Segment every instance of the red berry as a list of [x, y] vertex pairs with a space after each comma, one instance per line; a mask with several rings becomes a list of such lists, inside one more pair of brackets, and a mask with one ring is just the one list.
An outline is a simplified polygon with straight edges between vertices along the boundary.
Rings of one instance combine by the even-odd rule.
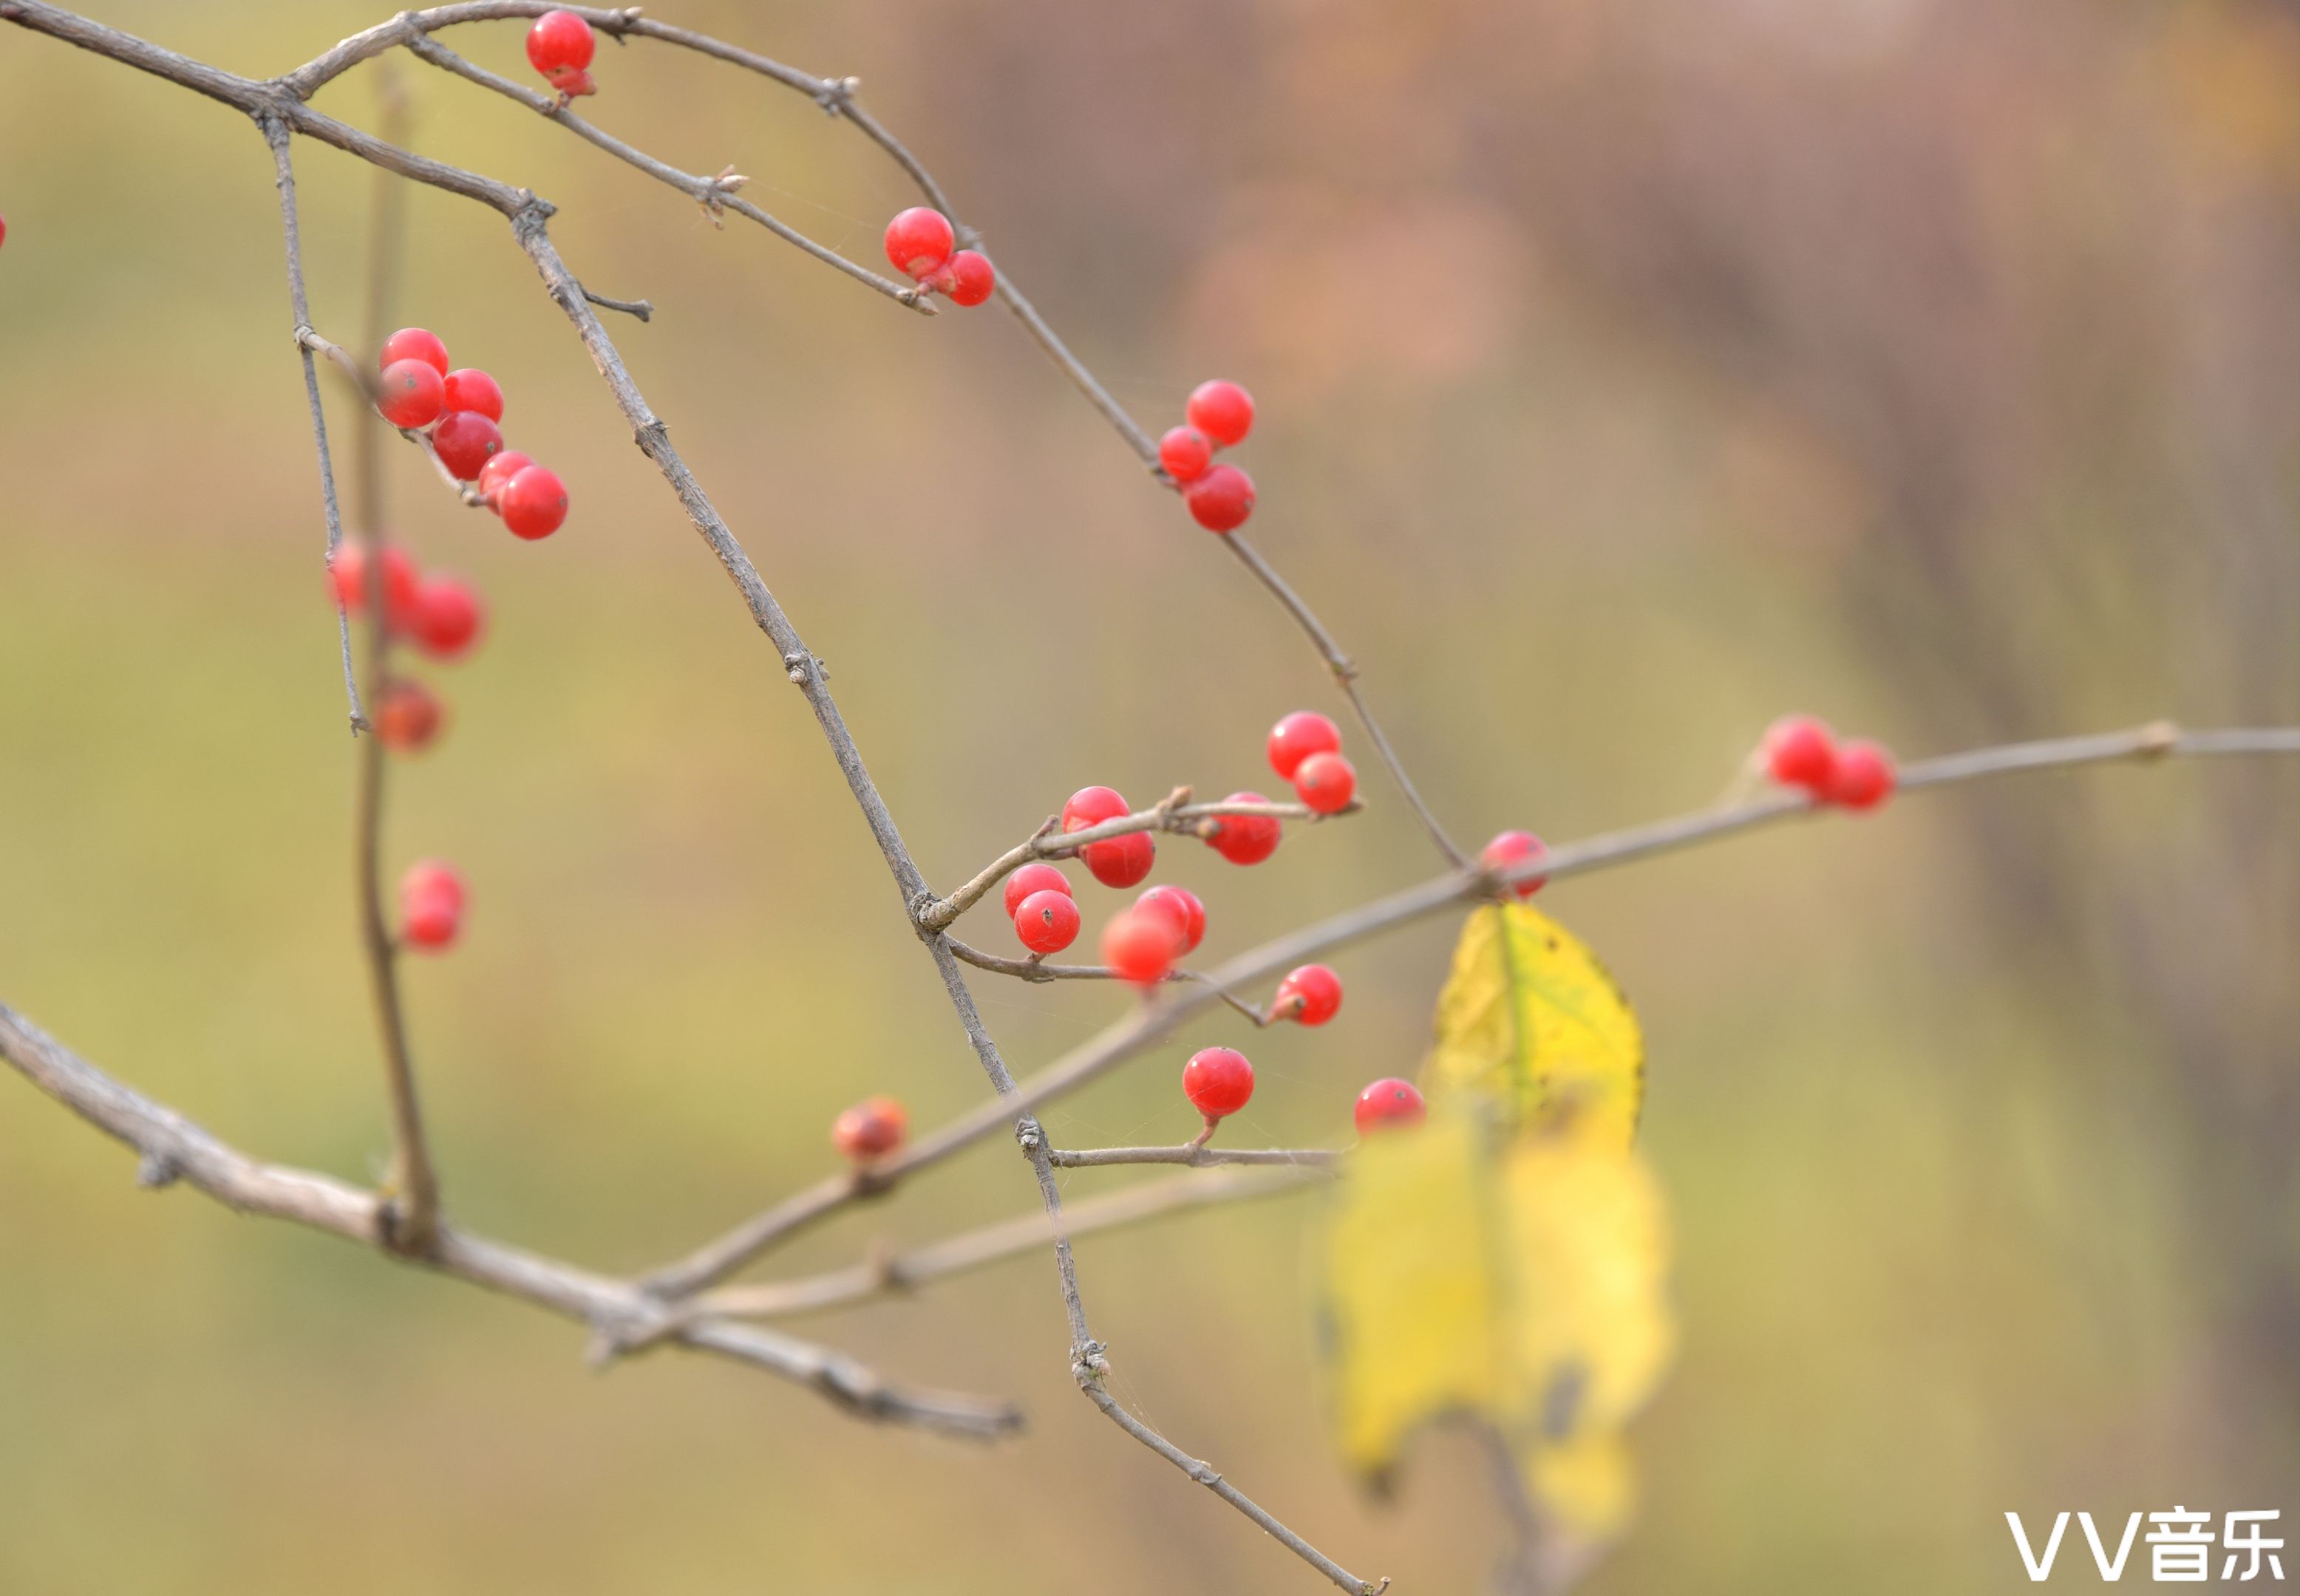
[[[1225, 816], [1214, 817], [1204, 840], [1233, 864], [1251, 865], [1267, 859], [1277, 848], [1282, 836], [1282, 824], [1276, 816]], [[1269, 802], [1262, 795], [1249, 791], [1229, 794], [1224, 803], [1262, 803]]]
[[1005, 910], [1012, 919], [1025, 898], [1042, 891], [1051, 891], [1071, 896], [1071, 888], [1065, 876], [1053, 865], [1042, 862], [1032, 862], [1022, 866], [1008, 877], [1004, 886], [1004, 901]]
[[942, 212], [930, 207], [916, 206], [899, 212], [888, 224], [884, 239], [887, 256], [896, 269], [921, 280], [937, 272], [950, 259], [956, 238], [951, 223]]
[[1146, 833], [1135, 833], [1084, 846], [1079, 855], [1096, 879], [1111, 888], [1122, 889], [1136, 885], [1147, 877], [1154, 865], [1155, 842]]
[[589, 65], [595, 55], [596, 42], [590, 24], [578, 14], [557, 9], [538, 17], [526, 39], [526, 53], [535, 70], [556, 84], [559, 74], [579, 72]]
[[1050, 955], [1071, 945], [1080, 927], [1080, 913], [1069, 891], [1047, 889], [1031, 894], [1020, 903], [1013, 922], [1019, 939], [1034, 952]]
[[1063, 806], [1061, 815], [1062, 830], [1066, 834], [1129, 814], [1130, 808], [1124, 797], [1113, 789], [1104, 786], [1089, 786], [1074, 793]]
[[1251, 1099], [1254, 1085], [1253, 1067], [1244, 1054], [1229, 1048], [1212, 1047], [1195, 1053], [1185, 1066], [1182, 1077], [1185, 1094], [1208, 1122], [1219, 1120], [1242, 1110]]
[[1227, 380], [1216, 379], [1204, 383], [1192, 392], [1186, 405], [1187, 420], [1220, 445], [1235, 445], [1242, 442], [1250, 431], [1254, 417], [1254, 402], [1245, 388]]
[[451, 411], [470, 411], [483, 415], [491, 421], [501, 422], [504, 411], [504, 401], [501, 387], [488, 373], [476, 369], [460, 369], [446, 372], [444, 379], [446, 408]]
[[403, 941], [423, 951], [442, 951], [454, 942], [459, 932], [465, 895], [462, 879], [451, 866], [438, 860], [421, 860], [409, 868], [399, 885]]
[[444, 380], [440, 373], [424, 360], [410, 359], [395, 362], [382, 370], [377, 395], [377, 409], [394, 426], [407, 429], [425, 428], [438, 418], [444, 407]]
[[1205, 927], [1205, 910], [1201, 901], [1193, 894], [1176, 885], [1162, 885], [1149, 889], [1136, 901], [1135, 911], [1166, 915], [1172, 919], [1179, 940], [1179, 953], [1186, 955], [1199, 947]]
[[[1500, 871], [1546, 855], [1546, 844], [1534, 834], [1518, 829], [1497, 834], [1480, 852], [1480, 861], [1487, 869]], [[1546, 883], [1546, 876], [1537, 876], [1514, 883], [1514, 891], [1521, 899], [1529, 898]]]
[[1214, 466], [1185, 489], [1185, 502], [1192, 516], [1204, 528], [1218, 533], [1229, 533], [1249, 520], [1255, 504], [1255, 493], [1252, 478], [1238, 467], [1223, 464]]
[[1333, 1018], [1343, 1002], [1343, 986], [1337, 974], [1328, 967], [1313, 964], [1299, 967], [1289, 973], [1277, 986], [1271, 1011], [1272, 1019], [1293, 1019], [1306, 1027], [1322, 1026]]
[[444, 343], [427, 328], [407, 328], [396, 331], [385, 340], [379, 353], [379, 370], [384, 370], [403, 360], [417, 360], [429, 365], [444, 378], [449, 369], [448, 353]]
[[529, 456], [518, 451], [502, 450], [489, 456], [476, 479], [477, 491], [490, 507], [496, 507], [503, 488], [512, 477], [533, 463]]
[[834, 1121], [830, 1136], [838, 1152], [858, 1165], [881, 1158], [899, 1149], [907, 1138], [908, 1113], [898, 1099], [876, 1094], [841, 1112]]
[[1346, 758], [1336, 752], [1320, 752], [1309, 756], [1297, 766], [1294, 779], [1297, 796], [1312, 811], [1329, 816], [1347, 808], [1354, 796], [1355, 769]]
[[512, 476], [498, 491], [495, 504], [505, 526], [521, 538], [533, 540], [547, 536], [561, 526], [568, 514], [568, 493], [558, 475], [544, 467], [531, 464]]
[[1121, 978], [1146, 987], [1164, 980], [1179, 953], [1179, 941], [1170, 915], [1155, 912], [1146, 914], [1131, 909], [1114, 917], [1104, 928], [1101, 944], [1104, 961]]
[[1810, 716], [1793, 715], [1776, 720], [1764, 735], [1761, 749], [1769, 777], [1778, 784], [1804, 787], [1818, 794], [1829, 784], [1838, 757], [1834, 735], [1825, 722]]
[[947, 262], [933, 275], [933, 287], [963, 308], [979, 305], [988, 300], [995, 290], [996, 279], [993, 263], [979, 253], [964, 249], [951, 256]]
[[434, 575], [424, 578], [417, 589], [407, 628], [419, 646], [434, 657], [445, 660], [456, 659], [468, 652], [480, 633], [485, 615], [480, 600], [466, 583], [451, 576]]
[[477, 411], [454, 411], [442, 417], [432, 435], [433, 447], [441, 462], [458, 481], [471, 481], [477, 478], [489, 459], [502, 448], [502, 436], [495, 422]]
[[1846, 743], [1838, 752], [1829, 785], [1821, 794], [1825, 801], [1853, 810], [1868, 810], [1881, 804], [1896, 788], [1897, 770], [1890, 752], [1871, 740], [1857, 739]]
[[0, 245], [4, 244], [7, 229], [4, 217], [0, 217]]
[[1176, 484], [1188, 485], [1204, 476], [1212, 464], [1212, 449], [1209, 439], [1194, 427], [1178, 426], [1166, 432], [1160, 440], [1158, 451], [1161, 464]]
[[402, 680], [389, 683], [379, 696], [372, 711], [374, 733], [386, 748], [403, 752], [421, 752], [435, 740], [443, 720], [443, 710], [438, 699], [418, 681]]
[[1267, 753], [1270, 764], [1280, 778], [1292, 780], [1301, 761], [1314, 753], [1339, 752], [1341, 735], [1335, 722], [1320, 713], [1304, 711], [1288, 714], [1274, 726], [1267, 740]]
[[[1133, 886], [1146, 877], [1154, 864], [1154, 842], [1146, 833], [1133, 833], [1081, 847], [1080, 858], [1098, 881], [1115, 889]], [[1123, 796], [1109, 787], [1090, 786], [1075, 793], [1063, 807], [1061, 821], [1065, 834], [1077, 831], [1131, 812]]]
[[[412, 615], [420, 578], [412, 561], [396, 545], [384, 546], [381, 568], [386, 613], [388, 624], [396, 628], [403, 628]], [[360, 541], [346, 541], [339, 545], [329, 565], [338, 602], [348, 613], [363, 613], [367, 599], [368, 545]]]
[[1374, 1081], [1357, 1097], [1354, 1113], [1356, 1127], [1362, 1137], [1382, 1129], [1418, 1127], [1426, 1119], [1426, 1108], [1421, 1093], [1410, 1082], [1392, 1077]]

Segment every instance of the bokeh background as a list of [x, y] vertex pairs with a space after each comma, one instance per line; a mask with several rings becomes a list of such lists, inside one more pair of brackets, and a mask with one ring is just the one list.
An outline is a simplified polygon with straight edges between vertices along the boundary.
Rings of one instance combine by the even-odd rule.
[[[2192, 725], [2300, 721], [2300, 21], [2288, 4], [1954, 0], [853, 1], [839, 7], [681, 0], [661, 12], [866, 86], [1059, 327], [1154, 432], [1213, 373], [1256, 392], [1257, 539], [1363, 661], [1367, 690], [1452, 826], [1571, 837], [1707, 802], [1773, 713], [1806, 707], [1914, 754], [2172, 715]], [[2001, 783], [1557, 885], [1543, 901], [1604, 952], [1642, 1009], [1653, 1050], [1647, 1141], [1677, 1203], [1684, 1355], [1637, 1435], [1646, 1503], [1592, 1592], [2025, 1590], [2002, 1513], [2300, 1507], [2300, 770], [2225, 762]], [[732, 1367], [664, 1356], [594, 1376], [568, 1326], [186, 1194], [139, 1195], [121, 1151], [12, 1078], [0, 1080], [0, 1590], [31, 1594], [1309, 1591], [1316, 1578], [1076, 1400], [1051, 1268], [1038, 1257], [804, 1326], [915, 1379], [1018, 1395], [1034, 1427], [989, 1454], [845, 1422], [812, 1397]], [[0, 994], [106, 1068], [261, 1154], [367, 1177], [387, 1152], [377, 1062], [352, 923], [350, 776], [314, 477], [263, 145], [238, 114], [46, 39], [0, 29]], [[575, 519], [531, 547], [447, 502], [410, 450], [387, 453], [396, 534], [484, 586], [493, 629], [476, 663], [436, 674], [454, 724], [397, 783], [389, 856], [451, 855], [474, 882], [467, 944], [412, 973], [414, 1032], [454, 1214], [481, 1229], [611, 1268], [651, 1264], [829, 1167], [828, 1118], [866, 1091], [896, 1091], [931, 1122], [984, 1089], [813, 726], [492, 213], [411, 189], [400, 310], [504, 381], [512, 437], [573, 479]], [[716, 231], [692, 205], [505, 103], [403, 60], [417, 145], [546, 193], [576, 270], [661, 314], [611, 326], [654, 405], [813, 645], [923, 867], [949, 885], [1091, 780], [1147, 795], [1255, 785], [1266, 725], [1331, 693], [1308, 648], [996, 310], [914, 320], [739, 221]], [[1361, 1495], [1330, 1458], [1312, 1357], [1300, 1199], [1087, 1241], [1084, 1284], [1127, 1401], [1351, 1565], [1425, 1592], [1477, 1589], [1505, 1537], [1474, 1451], [1432, 1435], [1388, 1504]], [[603, 46], [596, 120], [693, 171], [736, 165], [758, 202], [863, 261], [907, 191], [869, 147], [796, 95], [654, 46]], [[1267, 1035], [1246, 1139], [1333, 1141], [1358, 1085], [1416, 1061], [1453, 928], [1432, 923], [1341, 957], [1349, 1006], [1325, 1033]], [[1161, 868], [1208, 898], [1221, 953], [1429, 872], [1413, 820], [1365, 761], [1371, 810], [1246, 873], [1172, 842]], [[101, 18], [249, 74], [285, 71], [382, 12], [348, 0], [88, 2]], [[1011, 1155], [990, 1146], [779, 1258], [792, 1271], [1021, 1210], [1031, 1196]], [[373, 186], [367, 168], [299, 145], [316, 320], [356, 337]], [[1172, 1076], [1220, 1020], [1052, 1112], [1066, 1141], [1175, 1140], [1191, 1128]], [[1022, 1068], [1092, 1032], [1121, 998], [980, 979], [981, 1009]], [[386, 84], [372, 67], [326, 90], [325, 109], [372, 125]], [[523, 75], [516, 23], [450, 41]]]

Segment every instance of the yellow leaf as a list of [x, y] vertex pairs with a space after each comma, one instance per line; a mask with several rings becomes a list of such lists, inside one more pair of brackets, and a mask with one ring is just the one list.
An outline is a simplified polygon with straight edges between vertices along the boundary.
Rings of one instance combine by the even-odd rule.
[[1510, 1123], [1543, 1126], [1570, 1118], [1577, 1128], [1615, 1146], [1626, 1147], [1634, 1136], [1643, 1090], [1643, 1043], [1636, 1018], [1613, 979], [1584, 944], [1548, 917], [1522, 903], [1479, 908], [1466, 924], [1437, 1009], [1435, 1044], [1423, 1068], [1423, 1084], [1432, 1099], [1464, 1090], [1496, 1101]]
[[1664, 1201], [1646, 1166], [1630, 1148], [1641, 1081], [1642, 1041], [1625, 1000], [1585, 947], [1545, 916], [1516, 904], [1472, 915], [1438, 1009], [1438, 1043], [1425, 1071], [1431, 1112], [1422, 1128], [1371, 1135], [1351, 1157], [1330, 1196], [1320, 1237], [1325, 1357], [1341, 1452], [1355, 1469], [1379, 1477], [1397, 1464], [1411, 1433], [1429, 1420], [1461, 1416], [1492, 1426], [1510, 1447], [1539, 1516], [1562, 1549], [1592, 1550], [1620, 1534], [1633, 1510], [1634, 1473], [1621, 1432], [1657, 1386], [1673, 1353], [1675, 1331], [1665, 1293], [1671, 1245]]

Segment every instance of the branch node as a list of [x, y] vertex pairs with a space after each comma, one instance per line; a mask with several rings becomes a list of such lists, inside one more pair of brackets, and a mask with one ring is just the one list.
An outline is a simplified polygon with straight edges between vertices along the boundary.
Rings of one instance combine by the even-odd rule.
[[1026, 1157], [1035, 1157], [1043, 1146], [1045, 1140], [1042, 1126], [1035, 1117], [1026, 1115], [1016, 1123], [1014, 1136], [1019, 1147]]
[[820, 87], [813, 97], [818, 105], [828, 114], [835, 117], [842, 113], [861, 88], [862, 81], [859, 77], [850, 75], [841, 78], [822, 79]]
[[2139, 728], [2136, 737], [2136, 752], [2138, 757], [2150, 760], [2161, 759], [2176, 750], [2182, 733], [2179, 727], [2171, 719], [2160, 719], [2149, 723]]
[[1074, 1377], [1082, 1388], [1099, 1384], [1109, 1373], [1109, 1365], [1106, 1359], [1107, 1344], [1099, 1341], [1090, 1339], [1074, 1348], [1072, 1367]]
[[159, 1190], [172, 1185], [180, 1177], [182, 1171], [174, 1160], [165, 1153], [154, 1151], [145, 1153], [139, 1161], [136, 1179], [138, 1187], [146, 1190]]

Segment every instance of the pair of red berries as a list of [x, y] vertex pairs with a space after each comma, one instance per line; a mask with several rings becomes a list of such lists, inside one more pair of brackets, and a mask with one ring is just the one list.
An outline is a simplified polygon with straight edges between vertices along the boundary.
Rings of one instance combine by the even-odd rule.
[[564, 521], [569, 508], [566, 488], [557, 475], [521, 453], [504, 451], [498, 424], [504, 412], [504, 395], [489, 374], [475, 369], [450, 370], [446, 345], [427, 328], [402, 328], [385, 341], [378, 359], [381, 369], [377, 404], [385, 420], [407, 431], [429, 428], [432, 449], [441, 463], [459, 482], [476, 482], [481, 498], [516, 536], [531, 540], [549, 536]]
[[[379, 556], [386, 623], [395, 635], [405, 636], [428, 653], [443, 661], [457, 661], [471, 653], [484, 628], [484, 606], [475, 592], [460, 578], [443, 574], [422, 575], [403, 550], [385, 544]], [[400, 752], [420, 751], [436, 738], [444, 717], [439, 700], [418, 681], [399, 677], [385, 684], [370, 710], [373, 730], [386, 746]], [[330, 560], [330, 578], [338, 602], [349, 614], [363, 613], [367, 602], [369, 546], [359, 542], [346, 542]]]
[[1792, 715], [1776, 721], [1766, 733], [1760, 749], [1766, 774], [1777, 784], [1805, 789], [1817, 802], [1860, 810], [1877, 807], [1892, 794], [1897, 783], [1897, 769], [1889, 751], [1873, 741], [1857, 738], [1839, 744], [1828, 724], [1812, 716]]
[[883, 245], [888, 257], [896, 269], [964, 308], [979, 305], [989, 298], [996, 285], [993, 262], [976, 251], [955, 249], [955, 232], [949, 219], [933, 207], [917, 206], [898, 212], [887, 227]]
[[1270, 764], [1280, 777], [1291, 781], [1300, 800], [1315, 813], [1329, 815], [1346, 810], [1354, 800], [1356, 778], [1353, 765], [1340, 754], [1341, 736], [1334, 722], [1321, 714], [1305, 711], [1289, 714], [1275, 724], [1266, 743]]
[[[1215, 1046], [1194, 1053], [1184, 1068], [1182, 1081], [1185, 1095], [1203, 1117], [1209, 1134], [1221, 1119], [1238, 1113], [1250, 1101], [1255, 1084], [1252, 1063], [1237, 1050]], [[1354, 1122], [1362, 1136], [1383, 1130], [1417, 1126], [1427, 1118], [1423, 1095], [1409, 1082], [1393, 1077], [1374, 1081], [1360, 1093], [1354, 1106]]]
[[526, 39], [526, 53], [532, 66], [563, 96], [570, 98], [596, 93], [596, 85], [587, 70], [595, 56], [596, 40], [590, 24], [579, 14], [556, 9], [537, 18]]
[[1237, 383], [1214, 378], [1194, 389], [1186, 404], [1186, 424], [1168, 430], [1159, 442], [1159, 463], [1181, 490], [1189, 513], [1206, 529], [1225, 535], [1246, 523], [1255, 506], [1255, 490], [1251, 478], [1238, 467], [1213, 462], [1217, 448], [1241, 444], [1251, 430], [1255, 411], [1250, 394]]
[[1162, 885], [1145, 892], [1131, 908], [1112, 918], [1101, 938], [1104, 961], [1118, 977], [1146, 988], [1165, 980], [1178, 960], [1200, 946], [1206, 926], [1206, 910], [1196, 895], [1179, 886]]
[[857, 1165], [868, 1164], [896, 1151], [907, 1139], [908, 1116], [904, 1103], [890, 1096], [874, 1095], [840, 1112], [832, 1122], [831, 1141], [840, 1154]]
[[425, 860], [408, 868], [400, 883], [401, 935], [405, 944], [427, 952], [442, 952], [454, 943], [460, 932], [466, 896], [462, 877], [450, 864], [436, 860]]

